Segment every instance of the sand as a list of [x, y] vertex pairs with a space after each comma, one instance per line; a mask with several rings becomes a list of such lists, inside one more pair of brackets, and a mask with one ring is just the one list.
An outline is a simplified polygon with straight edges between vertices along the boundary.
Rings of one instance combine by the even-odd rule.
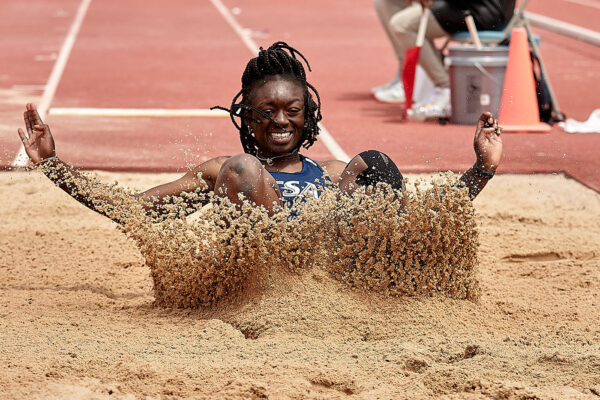
[[[0, 398], [155, 399], [163, 398], [250, 399], [379, 399], [600, 399], [600, 195], [563, 176], [497, 176], [474, 202], [480, 244], [475, 272], [479, 295], [468, 300], [443, 291], [432, 296], [390, 296], [363, 286], [354, 289], [324, 268], [297, 268], [293, 270], [269, 270], [260, 288], [214, 306], [182, 309], [157, 305], [151, 271], [135, 242], [120, 231], [114, 223], [77, 203], [37, 172], [3, 172], [0, 177], [0, 301]], [[125, 186], [140, 190], [171, 180], [178, 175], [99, 174], [103, 181], [118, 181]]]

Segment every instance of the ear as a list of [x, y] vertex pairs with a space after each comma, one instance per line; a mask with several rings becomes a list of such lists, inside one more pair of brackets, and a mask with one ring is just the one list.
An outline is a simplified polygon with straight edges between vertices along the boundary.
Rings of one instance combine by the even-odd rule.
[[252, 117], [252, 111], [243, 111], [242, 116], [242, 126], [244, 126], [248, 127], [251, 125], [256, 123], [257, 121], [253, 118]]
[[240, 112], [241, 123], [244, 125], [248, 125], [251, 121], [252, 120], [251, 115], [251, 111], [246, 109], [242, 109]]
[[259, 119], [256, 119], [253, 114], [255, 113], [251, 110], [245, 109], [243, 110], [242, 110], [240, 115], [241, 117], [241, 123], [246, 126], [249, 126], [253, 124], [260, 124], [263, 122]]

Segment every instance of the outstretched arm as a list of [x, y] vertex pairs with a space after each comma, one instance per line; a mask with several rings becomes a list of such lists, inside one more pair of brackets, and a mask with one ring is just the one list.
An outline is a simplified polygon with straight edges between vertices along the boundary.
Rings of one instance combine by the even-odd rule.
[[116, 222], [121, 223], [118, 213], [114, 211], [116, 207], [123, 206], [123, 202], [132, 201], [142, 205], [148, 214], [158, 219], [170, 212], [173, 199], [179, 197], [183, 200], [179, 202], [183, 209], [183, 213], [193, 210], [194, 203], [198, 199], [183, 193], [193, 193], [199, 190], [205, 192], [214, 189], [214, 181], [224, 158], [218, 158], [206, 162], [176, 181], [150, 189], [145, 192], [137, 194], [128, 194], [123, 191], [118, 192], [113, 188], [106, 186], [102, 189], [100, 184], [89, 179], [84, 175], [59, 159], [56, 154], [54, 141], [48, 125], [43, 123], [34, 104], [27, 104], [24, 118], [27, 134], [20, 128], [18, 132], [27, 154], [34, 164], [40, 166], [45, 175], [63, 190], [85, 206], [110, 218]]
[[476, 161], [474, 165], [461, 176], [460, 181], [464, 182], [469, 191], [469, 196], [472, 201], [475, 198], [493, 176], [499, 164], [502, 154], [501, 128], [490, 112], [483, 112], [478, 121], [474, 139], [474, 148], [476, 156]]

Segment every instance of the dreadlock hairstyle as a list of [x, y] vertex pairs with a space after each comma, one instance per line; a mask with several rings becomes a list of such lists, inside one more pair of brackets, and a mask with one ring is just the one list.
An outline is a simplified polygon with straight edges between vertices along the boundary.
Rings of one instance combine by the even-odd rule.
[[[229, 109], [217, 105], [211, 109], [221, 109], [229, 112], [231, 120], [240, 133], [240, 139], [245, 153], [257, 156], [258, 150], [256, 139], [248, 129], [247, 122], [252, 121], [248, 116], [249, 111], [254, 111], [280, 128], [282, 127], [266, 113], [250, 104], [249, 97], [256, 84], [261, 83], [273, 76], [279, 75], [297, 82], [304, 88], [304, 103], [305, 123], [302, 129], [302, 137], [296, 150], [301, 147], [308, 148], [314, 143], [319, 132], [318, 122], [322, 119], [320, 98], [317, 91], [306, 79], [306, 73], [301, 61], [296, 58], [297, 54], [306, 64], [310, 72], [310, 65], [304, 56], [298, 51], [284, 42], [275, 42], [266, 51], [261, 47], [257, 56], [249, 61], [242, 76], [242, 88], [233, 99]], [[318, 101], [314, 101], [311, 91], [313, 92]], [[236, 122], [236, 117], [240, 117], [240, 123]]]

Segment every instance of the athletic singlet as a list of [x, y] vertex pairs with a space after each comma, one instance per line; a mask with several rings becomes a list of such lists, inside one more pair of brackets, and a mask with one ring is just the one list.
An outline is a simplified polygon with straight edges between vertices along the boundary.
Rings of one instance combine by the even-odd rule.
[[330, 186], [331, 182], [329, 178], [324, 175], [324, 171], [318, 163], [299, 154], [302, 164], [302, 169], [300, 172], [290, 173], [277, 171], [267, 170], [273, 176], [277, 183], [283, 199], [286, 205], [291, 205], [299, 197], [310, 196], [317, 199], [322, 192], [323, 188]]

